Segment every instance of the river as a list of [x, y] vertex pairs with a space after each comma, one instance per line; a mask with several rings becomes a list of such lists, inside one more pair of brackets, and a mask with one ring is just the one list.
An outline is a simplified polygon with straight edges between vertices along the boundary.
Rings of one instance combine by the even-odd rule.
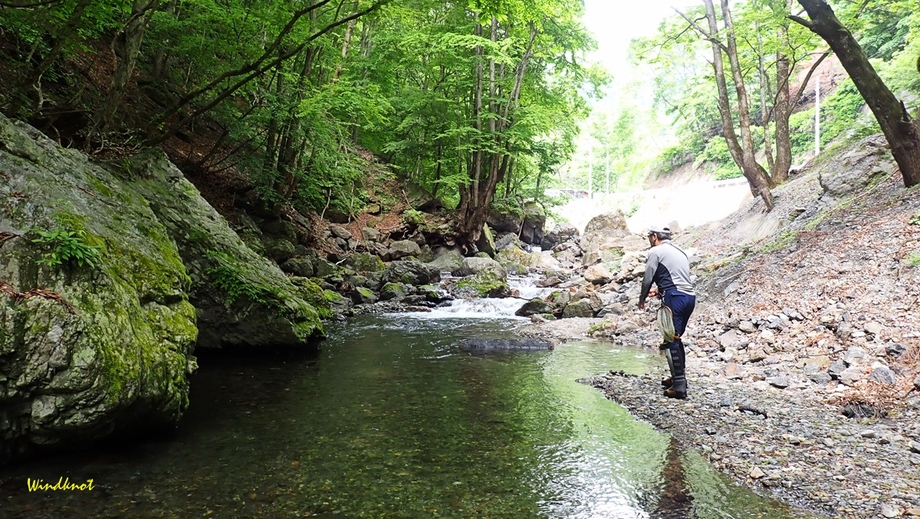
[[[253, 518], [321, 517], [332, 518], [777, 518], [810, 517], [729, 482], [695, 453], [682, 451], [670, 438], [637, 419], [578, 379], [613, 369], [639, 373], [662, 360], [647, 350], [594, 341], [566, 343], [551, 351], [476, 355], [461, 351], [456, 344], [467, 337], [503, 337], [526, 321], [494, 315], [460, 311], [361, 317], [330, 325], [329, 336], [314, 355], [233, 356], [202, 355], [199, 372], [192, 378], [191, 407], [173, 434], [30, 461], [0, 470], [0, 518], [184, 518], [188, 517]], [[92, 491], [28, 491], [28, 480], [56, 483], [61, 477], [78, 484], [93, 479]]]

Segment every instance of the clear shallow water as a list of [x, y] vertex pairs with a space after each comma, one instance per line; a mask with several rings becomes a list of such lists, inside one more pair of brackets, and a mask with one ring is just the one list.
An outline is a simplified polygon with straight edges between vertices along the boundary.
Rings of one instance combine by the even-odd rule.
[[[201, 371], [193, 378], [191, 408], [176, 432], [168, 437], [9, 467], [0, 472], [0, 517], [190, 517], [499, 518], [708, 518], [807, 517], [729, 483], [695, 454], [681, 452], [673, 442], [576, 379], [615, 369], [639, 373], [662, 360], [647, 353], [598, 342], [569, 343], [551, 352], [473, 355], [457, 350], [456, 343], [466, 337], [502, 337], [521, 321], [501, 319], [427, 319], [400, 315], [357, 318], [333, 329], [315, 358], [201, 358]], [[55, 482], [62, 476], [79, 483], [93, 478], [95, 490], [82, 492], [27, 492], [26, 478]]]

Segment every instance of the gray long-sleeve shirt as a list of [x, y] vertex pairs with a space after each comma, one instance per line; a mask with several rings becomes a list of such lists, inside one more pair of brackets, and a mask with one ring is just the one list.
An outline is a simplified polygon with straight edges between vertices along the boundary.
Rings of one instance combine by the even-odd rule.
[[658, 286], [658, 291], [662, 294], [669, 290], [675, 289], [687, 295], [695, 295], [691, 277], [689, 260], [685, 252], [668, 240], [664, 240], [658, 245], [650, 249], [647, 256], [646, 269], [642, 284], [639, 301], [644, 303], [653, 282]]

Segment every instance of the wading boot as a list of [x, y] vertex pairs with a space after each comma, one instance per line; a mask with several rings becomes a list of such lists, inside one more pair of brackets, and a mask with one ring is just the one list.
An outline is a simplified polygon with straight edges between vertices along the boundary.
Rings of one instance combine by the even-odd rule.
[[[673, 374], [674, 370], [673, 363], [670, 351], [670, 343], [664, 343], [659, 346], [659, 350], [664, 351], [667, 361], [670, 373]], [[669, 389], [672, 385], [672, 377], [668, 377], [661, 380], [661, 384], [664, 389]]]
[[667, 351], [670, 362], [669, 366], [671, 369], [671, 385], [664, 392], [665, 397], [683, 399], [687, 397], [687, 384], [685, 374], [685, 349], [681, 340], [673, 341]]

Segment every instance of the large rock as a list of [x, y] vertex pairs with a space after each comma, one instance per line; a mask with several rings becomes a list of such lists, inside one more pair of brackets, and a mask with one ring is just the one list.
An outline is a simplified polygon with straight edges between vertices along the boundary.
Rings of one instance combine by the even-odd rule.
[[835, 199], [862, 192], [872, 183], [884, 178], [889, 178], [893, 172], [897, 169], [897, 165], [892, 161], [888, 144], [882, 134], [877, 134], [864, 139], [850, 151], [831, 161], [819, 171], [819, 182], [824, 191], [825, 195]]
[[400, 241], [396, 241], [391, 244], [386, 254], [384, 259], [389, 260], [397, 260], [411, 256], [416, 257], [420, 256], [421, 250], [418, 244], [410, 240], [402, 240]]
[[427, 264], [415, 261], [396, 261], [388, 265], [382, 276], [381, 283], [399, 282], [407, 285], [420, 286], [432, 283], [436, 283], [440, 281], [440, 270]]
[[526, 203], [524, 209], [524, 217], [521, 229], [520, 236], [521, 241], [528, 244], [541, 245], [545, 232], [544, 228], [546, 220], [546, 214], [544, 208], [538, 202], [532, 201]]
[[494, 257], [496, 253], [496, 247], [493, 235], [488, 225], [484, 225], [479, 238], [475, 243], [478, 250], [487, 254], [491, 257]]
[[583, 276], [586, 280], [594, 284], [602, 285], [607, 283], [614, 279], [613, 275], [605, 264], [601, 263], [598, 263], [587, 268], [584, 273]]
[[273, 263], [252, 251], [161, 153], [151, 153], [104, 167], [89, 161], [82, 153], [62, 149], [35, 130], [0, 116], [0, 199], [6, 204], [0, 214], [0, 460], [42, 445], [53, 446], [98, 439], [115, 432], [173, 427], [189, 403], [187, 374], [195, 369], [192, 346], [231, 345], [303, 344], [322, 333], [318, 312], [305, 298], [328, 311], [327, 295], [308, 279], [296, 287]]
[[506, 274], [503, 266], [495, 260], [485, 257], [468, 257], [463, 259], [461, 266], [455, 269], [450, 273], [454, 276], [458, 276], [463, 277], [473, 275], [486, 270], [492, 271], [501, 277]]
[[151, 208], [177, 246], [191, 278], [189, 299], [196, 309], [200, 334], [197, 346], [206, 348], [304, 345], [324, 334], [320, 317], [331, 315], [321, 288], [313, 284], [295, 286], [275, 264], [249, 249], [230, 228], [225, 220], [202, 198], [196, 188], [160, 153], [147, 153], [137, 157], [130, 163], [130, 175], [133, 179], [125, 188], [141, 194], [148, 200]]
[[451, 287], [456, 297], [460, 297], [467, 298], [472, 297], [476, 298], [491, 297], [506, 297], [511, 294], [507, 282], [507, 275], [504, 269], [498, 263], [493, 261], [498, 268], [493, 267], [485, 268], [469, 276], [459, 280]]
[[439, 271], [437, 272], [450, 272], [461, 267], [463, 262], [464, 256], [457, 247], [449, 248], [442, 248], [435, 249], [435, 258], [427, 264]]
[[516, 316], [527, 317], [538, 314], [545, 314], [553, 312], [550, 306], [544, 299], [534, 298], [522, 305], [515, 313]]
[[569, 240], [579, 238], [579, 231], [575, 226], [568, 223], [559, 223], [549, 232], [545, 235], [540, 245], [543, 250], [549, 250], [559, 244]]
[[511, 247], [501, 251], [496, 255], [496, 259], [508, 273], [519, 275], [523, 275], [527, 273], [530, 267], [534, 266], [538, 261], [540, 257], [539, 253], [529, 253], [517, 247]]
[[[188, 404], [188, 374], [196, 364], [191, 352], [197, 336], [195, 312], [186, 293], [191, 281], [167, 229], [158, 220], [146, 201], [107, 169], [91, 163], [80, 153], [64, 150], [32, 128], [0, 116], [0, 201], [0, 236], [12, 232], [12, 239], [0, 240], [0, 460], [31, 451], [37, 446], [54, 446], [94, 439], [127, 429], [168, 427], [176, 423]], [[97, 247], [97, 258], [90, 263], [66, 260], [57, 265], [53, 253], [88, 251]], [[73, 233], [43, 245], [34, 242], [39, 236], [34, 229]]]
[[517, 234], [520, 230], [523, 219], [523, 214], [517, 211], [512, 209], [501, 211], [493, 208], [490, 212], [487, 219], [487, 224], [498, 233], [505, 233], [505, 232]]
[[596, 216], [589, 221], [582, 236], [580, 245], [584, 253], [583, 264], [587, 266], [602, 261], [615, 261], [626, 250], [632, 250], [642, 248], [642, 243], [630, 239], [630, 233], [627, 227], [625, 215], [620, 211], [606, 213]]

